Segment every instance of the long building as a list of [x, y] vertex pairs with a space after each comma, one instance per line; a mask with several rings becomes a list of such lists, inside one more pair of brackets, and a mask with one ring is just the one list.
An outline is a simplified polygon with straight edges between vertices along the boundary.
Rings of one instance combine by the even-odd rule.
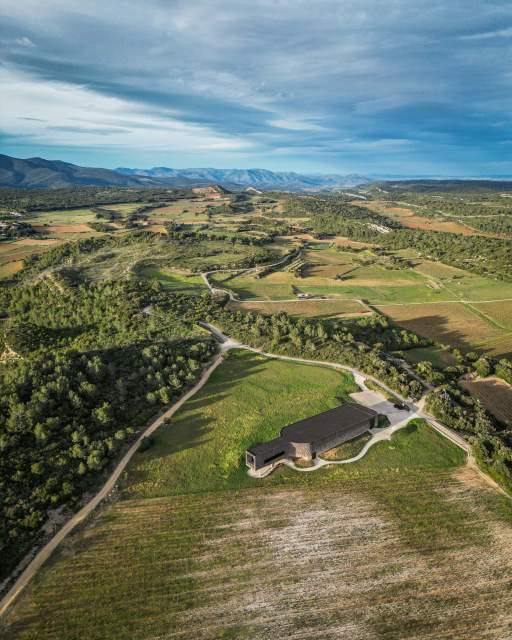
[[280, 436], [268, 442], [255, 445], [246, 450], [246, 466], [255, 471], [276, 463], [283, 459], [301, 458], [307, 460], [313, 460], [317, 455], [336, 447], [345, 442], [377, 426], [378, 422], [378, 413], [370, 408], [354, 403], [347, 403], [327, 411], [286, 426], [280, 431]]

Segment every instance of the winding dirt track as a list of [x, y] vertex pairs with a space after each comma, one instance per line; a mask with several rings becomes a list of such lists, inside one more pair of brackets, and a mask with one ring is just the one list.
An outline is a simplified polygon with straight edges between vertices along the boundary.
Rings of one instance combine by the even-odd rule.
[[4, 614], [40, 568], [52, 554], [62, 541], [81, 523], [86, 519], [99, 504], [114, 488], [119, 478], [138, 448], [143, 438], [150, 435], [178, 410], [191, 397], [204, 386], [210, 376], [223, 360], [222, 355], [218, 355], [213, 362], [203, 373], [199, 381], [170, 408], [153, 422], [148, 427], [137, 439], [120, 461], [102, 488], [81, 510], [71, 517], [55, 535], [36, 555], [17, 579], [9, 591], [0, 602], [0, 616]]
[[[109, 478], [101, 489], [79, 512], [72, 516], [47, 544], [41, 548], [34, 558], [22, 572], [8, 592], [0, 602], [0, 616], [2, 616], [13, 603], [21, 592], [29, 583], [35, 574], [57, 548], [66, 537], [70, 533], [89, 516], [100, 503], [114, 488], [122, 473], [136, 452], [143, 438], [149, 436], [180, 409], [184, 403], [199, 391], [205, 384], [211, 375], [223, 360], [223, 353], [231, 349], [245, 349], [269, 358], [319, 366], [327, 366], [334, 369], [350, 371], [354, 376], [356, 383], [361, 384], [366, 379], [370, 379], [379, 384], [387, 390], [392, 392], [386, 385], [374, 378], [348, 366], [336, 363], [311, 360], [301, 358], [268, 353], [258, 349], [240, 343], [226, 336], [216, 327], [208, 323], [199, 323], [204, 327], [209, 330], [220, 343], [220, 352], [209, 367], [204, 371], [198, 382], [171, 407], [154, 421], [139, 436], [117, 465]], [[423, 412], [419, 407], [413, 406], [416, 415], [425, 419], [435, 428], [445, 436], [466, 451], [470, 451], [470, 445], [457, 434], [439, 423]], [[400, 395], [393, 391], [396, 396]]]

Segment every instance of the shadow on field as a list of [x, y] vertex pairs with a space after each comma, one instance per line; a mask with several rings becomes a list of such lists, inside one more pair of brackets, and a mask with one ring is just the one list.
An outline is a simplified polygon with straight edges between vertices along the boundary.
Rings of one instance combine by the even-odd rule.
[[[215, 421], [211, 418], [205, 416], [205, 411], [210, 405], [229, 397], [229, 390], [233, 384], [252, 375], [260, 372], [265, 365], [265, 361], [260, 356], [246, 352], [243, 358], [231, 357], [219, 367], [212, 375], [203, 389], [190, 399], [155, 435], [155, 446], [140, 455], [146, 460], [153, 460], [198, 447], [209, 441], [208, 435], [214, 428]], [[187, 420], [180, 422], [180, 416], [186, 407]]]
[[429, 338], [438, 343], [445, 344], [458, 348], [464, 351], [470, 351], [475, 350], [482, 353], [489, 351], [489, 349], [479, 347], [477, 342], [471, 343], [468, 339], [468, 335], [471, 331], [471, 326], [468, 324], [468, 334], [463, 333], [450, 327], [450, 319], [449, 315], [436, 315], [422, 316], [404, 320], [396, 318], [395, 320], [391, 313], [390, 316], [394, 323], [412, 331], [423, 337]]

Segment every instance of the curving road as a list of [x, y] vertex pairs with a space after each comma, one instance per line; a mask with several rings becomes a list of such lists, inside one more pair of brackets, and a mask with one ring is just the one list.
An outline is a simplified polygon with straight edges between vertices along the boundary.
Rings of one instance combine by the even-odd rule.
[[222, 355], [217, 355], [213, 362], [203, 373], [199, 381], [170, 408], [153, 422], [139, 436], [117, 465], [111, 475], [98, 493], [78, 512], [67, 521], [64, 525], [38, 553], [23, 571], [0, 602], [0, 616], [4, 614], [40, 568], [52, 554], [69, 533], [85, 520], [100, 503], [114, 488], [122, 473], [136, 452], [143, 438], [149, 436], [177, 411], [181, 408], [184, 403], [202, 388], [213, 372], [223, 360]]
[[424, 410], [424, 397], [416, 404], [410, 402], [400, 394], [373, 376], [365, 374], [355, 368], [337, 363], [302, 358], [269, 353], [257, 348], [240, 343], [224, 334], [221, 330], [210, 323], [204, 322], [200, 322], [199, 324], [210, 331], [215, 338], [221, 343], [221, 351], [226, 351], [232, 348], [245, 349], [269, 358], [290, 361], [319, 366], [325, 366], [339, 370], [349, 371], [354, 377], [356, 384], [361, 387], [365, 388], [364, 380], [370, 380], [377, 384], [391, 394], [399, 398], [412, 409], [416, 416], [425, 420], [439, 432], [469, 454], [471, 450], [470, 444], [458, 434], [449, 428], [440, 423]]
[[[220, 353], [203, 373], [198, 382], [171, 407], [147, 427], [139, 436], [117, 465], [112, 473], [98, 493], [78, 512], [69, 519], [63, 526], [37, 553], [0, 602], [0, 616], [4, 614], [40, 568], [50, 557], [60, 544], [77, 526], [83, 522], [114, 488], [124, 470], [136, 452], [143, 438], [148, 437], [168, 419], [174, 415], [183, 405], [205, 385], [211, 375], [223, 360], [223, 353], [231, 349], [244, 349], [269, 358], [327, 367], [351, 372], [357, 384], [365, 390], [364, 379], [370, 379], [389, 392], [406, 402], [405, 398], [375, 378], [348, 366], [335, 363], [269, 353], [239, 342], [225, 335], [220, 329], [209, 323], [198, 323], [209, 331], [220, 342]], [[415, 411], [403, 422], [407, 422], [414, 417], [424, 418], [437, 430], [468, 453], [470, 452], [470, 445], [457, 434], [435, 420], [423, 411], [421, 406], [408, 404]], [[389, 436], [386, 432], [390, 429], [395, 430], [404, 424], [398, 423], [388, 429], [382, 430], [379, 440]], [[372, 439], [356, 458], [361, 457], [376, 440]]]

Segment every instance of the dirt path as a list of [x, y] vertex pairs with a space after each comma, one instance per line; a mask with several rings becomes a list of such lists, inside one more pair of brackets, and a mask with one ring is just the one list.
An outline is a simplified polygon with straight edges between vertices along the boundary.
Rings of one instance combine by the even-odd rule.
[[371, 447], [379, 442], [387, 440], [391, 440], [392, 435], [398, 430], [406, 426], [412, 420], [420, 416], [414, 413], [395, 425], [380, 429], [371, 429], [372, 437], [364, 446], [358, 454], [350, 458], [342, 460], [331, 460], [319, 457], [314, 460], [312, 467], [299, 467], [292, 461], [284, 462], [287, 466], [299, 472], [307, 472], [314, 471], [319, 468], [330, 465], [341, 465], [353, 463], [363, 458]]
[[411, 403], [397, 392], [389, 387], [373, 376], [364, 374], [358, 370], [346, 365], [336, 363], [268, 353], [260, 349], [256, 348], [240, 343], [224, 334], [220, 329], [209, 323], [202, 322], [201, 325], [210, 331], [215, 338], [221, 343], [221, 351], [226, 351], [233, 348], [243, 349], [248, 350], [266, 357], [275, 359], [319, 366], [325, 366], [339, 370], [349, 371], [354, 377], [355, 382], [361, 387], [365, 387], [364, 380], [370, 380], [377, 384], [391, 394], [399, 398], [408, 406], [413, 410], [415, 416], [424, 419], [435, 429], [440, 433], [469, 454], [471, 450], [470, 444], [458, 434], [440, 423], [424, 411], [424, 397], [416, 404]]
[[[178, 410], [205, 385], [211, 375], [223, 360], [222, 354], [231, 349], [245, 349], [269, 358], [337, 369], [351, 372], [357, 384], [365, 389], [364, 380], [368, 379], [378, 384], [383, 388], [406, 402], [405, 398], [375, 378], [348, 366], [335, 363], [274, 354], [240, 343], [224, 334], [214, 325], [203, 322], [201, 325], [210, 331], [220, 344], [220, 353], [203, 373], [199, 381], [171, 407], [145, 429], [116, 466], [113, 472], [99, 492], [54, 535], [51, 539], [36, 555], [16, 580], [10, 589], [0, 602], [0, 616], [4, 614], [40, 568], [69, 534], [86, 519], [114, 488], [122, 473], [138, 449], [142, 439], [150, 435]], [[434, 428], [460, 447], [469, 453], [470, 445], [457, 434], [435, 420], [423, 411], [419, 402], [419, 406], [409, 405], [415, 412], [407, 417], [407, 421], [417, 416], [428, 421]], [[369, 447], [365, 447], [360, 454], [361, 458]]]
[[40, 568], [52, 554], [69, 533], [85, 520], [100, 503], [114, 488], [122, 473], [138, 449], [142, 439], [150, 435], [183, 406], [183, 404], [201, 389], [214, 371], [223, 361], [222, 355], [218, 355], [213, 362], [203, 373], [199, 381], [172, 406], [145, 429], [116, 466], [113, 472], [99, 492], [54, 535], [51, 539], [36, 555], [24, 570], [7, 593], [0, 602], [0, 616], [4, 614]]

